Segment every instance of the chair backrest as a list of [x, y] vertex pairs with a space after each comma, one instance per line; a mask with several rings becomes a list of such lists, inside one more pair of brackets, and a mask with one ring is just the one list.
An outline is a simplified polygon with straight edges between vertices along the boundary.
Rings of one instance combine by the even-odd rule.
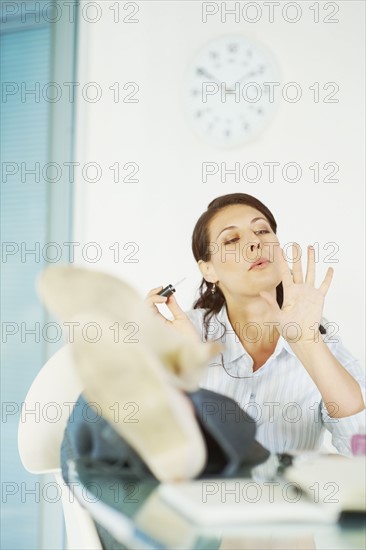
[[75, 496], [70, 490], [63, 480], [60, 473], [54, 473], [56, 483], [58, 484], [62, 498], [62, 502], [67, 536], [67, 550], [103, 550], [102, 545], [95, 526], [88, 511], [83, 508], [75, 498]]
[[37, 375], [30, 388], [23, 404], [18, 431], [18, 448], [23, 465], [30, 473], [44, 473], [60, 469], [60, 448], [67, 421], [74, 404], [82, 390], [82, 385], [72, 364], [70, 346], [66, 345], [50, 358]]
[[82, 390], [82, 385], [73, 367], [70, 348], [67, 344], [50, 358], [37, 375], [30, 388], [24, 402], [18, 429], [18, 446], [20, 457], [24, 467], [30, 472], [36, 474], [53, 473], [61, 494], [69, 550], [102, 550], [102, 546], [94, 524], [89, 514], [77, 501], [62, 478], [60, 468], [60, 449], [66, 424], [74, 404]]

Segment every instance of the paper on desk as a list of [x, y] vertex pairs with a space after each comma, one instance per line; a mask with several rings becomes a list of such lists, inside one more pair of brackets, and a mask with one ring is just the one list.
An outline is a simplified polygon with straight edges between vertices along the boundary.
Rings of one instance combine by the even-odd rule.
[[316, 457], [312, 456], [295, 458], [293, 465], [285, 470], [284, 475], [287, 480], [299, 484], [304, 491], [316, 502], [326, 504], [333, 504], [338, 506], [342, 511], [351, 511], [366, 512], [366, 456], [360, 456], [351, 458], [335, 454], [331, 455], [321, 456]]
[[300, 490], [297, 495], [292, 483], [268, 482], [258, 483], [251, 479], [224, 479], [199, 480], [183, 483], [161, 484], [158, 489], [161, 498], [195, 524], [205, 526], [218, 526], [273, 523], [328, 523], [337, 521], [339, 514], [339, 506], [334, 505], [326, 506], [312, 502]]

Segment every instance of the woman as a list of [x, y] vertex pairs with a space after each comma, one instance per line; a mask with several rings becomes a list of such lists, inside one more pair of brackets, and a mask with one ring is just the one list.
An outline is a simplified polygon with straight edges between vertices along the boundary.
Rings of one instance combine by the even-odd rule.
[[[192, 311], [184, 313], [172, 295], [168, 299], [158, 295], [162, 287], [153, 289], [146, 298], [151, 307], [171, 329], [167, 328], [149, 313], [129, 285], [109, 275], [69, 266], [48, 268], [38, 285], [43, 301], [55, 316], [76, 326], [73, 343], [74, 364], [84, 384], [84, 389], [69, 418], [61, 450], [61, 462], [65, 481], [69, 483], [70, 466], [86, 463], [91, 482], [103, 480], [112, 488], [121, 480], [137, 480], [146, 490], [136, 504], [126, 505], [126, 515], [142, 512], [146, 497], [157, 482], [198, 477], [248, 477], [247, 467], [262, 463], [267, 458], [266, 449], [275, 452], [317, 448], [324, 425], [333, 433], [333, 442], [342, 453], [350, 453], [350, 438], [354, 433], [365, 432], [361, 369], [340, 342], [324, 342], [323, 302], [333, 276], [330, 268], [319, 289], [314, 288], [315, 270], [314, 251], [309, 248], [307, 273], [304, 282], [300, 262], [295, 262], [291, 273], [280, 249], [276, 233], [276, 223], [270, 211], [256, 198], [243, 194], [233, 194], [215, 199], [197, 222], [193, 235], [193, 252], [203, 277], [199, 297]], [[111, 329], [116, 323], [123, 327], [138, 320], [139, 336], [135, 345], [116, 339]], [[89, 322], [100, 327], [102, 336], [96, 341], [86, 341], [82, 328]], [[124, 549], [103, 527], [97, 527], [105, 548]], [[173, 315], [171, 322], [159, 313], [156, 303], [166, 303]], [[202, 390], [196, 391], [196, 381], [203, 371]], [[99, 414], [84, 414], [97, 404]], [[203, 414], [206, 403], [216, 415]], [[299, 246], [294, 244], [294, 256], [299, 257]], [[255, 439], [252, 418], [258, 423]], [[220, 346], [223, 351], [212, 360]], [[136, 416], [131, 420], [131, 405]], [[162, 533], [170, 531], [162, 524]]]
[[[191, 311], [184, 313], [173, 295], [167, 298], [157, 295], [162, 287], [151, 290], [146, 298], [154, 311], [168, 324], [180, 332], [197, 336], [204, 340], [219, 341], [224, 345], [224, 350], [210, 365], [200, 387], [224, 394], [233, 399], [256, 420], [258, 429], [256, 439], [272, 452], [319, 448], [324, 427], [332, 433], [332, 442], [341, 453], [350, 453], [350, 443], [352, 435], [365, 432], [365, 394], [362, 372], [357, 362], [343, 346], [338, 335], [329, 337], [324, 329], [326, 321], [322, 316], [324, 300], [332, 280], [333, 269], [329, 267], [320, 288], [315, 288], [315, 250], [309, 245], [307, 253], [307, 269], [305, 278], [302, 271], [299, 245], [293, 244], [293, 258], [297, 258], [290, 271], [276, 235], [277, 224], [270, 210], [257, 199], [247, 194], [237, 193], [219, 197], [212, 201], [195, 226], [192, 241], [193, 253], [203, 277], [199, 291], [200, 295]], [[173, 320], [167, 320], [155, 306], [165, 302], [173, 315]], [[229, 410], [222, 413], [230, 415]]]

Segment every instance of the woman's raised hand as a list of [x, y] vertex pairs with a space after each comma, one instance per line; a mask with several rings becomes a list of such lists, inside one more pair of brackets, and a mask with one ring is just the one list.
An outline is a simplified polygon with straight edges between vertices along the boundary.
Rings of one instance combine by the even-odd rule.
[[[185, 313], [178, 304], [173, 294], [168, 297], [165, 297], [158, 294], [163, 288], [162, 286], [151, 289], [145, 299], [154, 314], [158, 315], [161, 320], [167, 325], [172, 327], [182, 334], [192, 338], [197, 341], [202, 341], [201, 336], [193, 324]], [[173, 316], [173, 319], [169, 320], [162, 314], [160, 312], [156, 304], [165, 304], [166, 304]]]
[[284, 255], [282, 249], [274, 246], [275, 261], [278, 262], [281, 274], [284, 294], [284, 300], [281, 310], [272, 295], [267, 292], [260, 292], [261, 296], [268, 302], [273, 314], [273, 321], [277, 323], [277, 329], [289, 343], [302, 342], [317, 342], [319, 325], [322, 314], [325, 297], [332, 281], [333, 273], [333, 267], [328, 269], [323, 281], [319, 288], [315, 288], [315, 251], [313, 247], [308, 247], [306, 276], [304, 281], [301, 262], [301, 249], [299, 244], [293, 242], [293, 257], [298, 259], [292, 263], [292, 274]]

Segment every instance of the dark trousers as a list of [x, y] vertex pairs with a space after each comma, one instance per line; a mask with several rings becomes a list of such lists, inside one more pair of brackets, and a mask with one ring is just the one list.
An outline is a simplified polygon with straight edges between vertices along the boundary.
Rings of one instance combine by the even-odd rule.
[[[187, 394], [194, 407], [196, 418], [207, 448], [207, 462], [198, 479], [213, 477], [250, 477], [251, 468], [265, 461], [270, 453], [255, 440], [256, 425], [254, 421], [231, 399], [219, 394], [204, 389]], [[87, 464], [94, 471], [127, 480], [135, 479], [145, 483], [153, 488], [159, 482], [141, 458], [117, 432], [112, 425], [99, 415], [94, 405], [87, 402], [81, 394], [77, 401], [68, 421], [61, 449], [61, 458], [62, 474], [65, 481], [69, 482], [68, 462]], [[121, 550], [126, 547], [117, 542], [102, 526], [96, 525], [103, 547], [107, 550]], [[217, 548], [217, 542], [205, 540], [206, 548]], [[142, 499], [130, 511], [132, 516], [143, 503]]]

